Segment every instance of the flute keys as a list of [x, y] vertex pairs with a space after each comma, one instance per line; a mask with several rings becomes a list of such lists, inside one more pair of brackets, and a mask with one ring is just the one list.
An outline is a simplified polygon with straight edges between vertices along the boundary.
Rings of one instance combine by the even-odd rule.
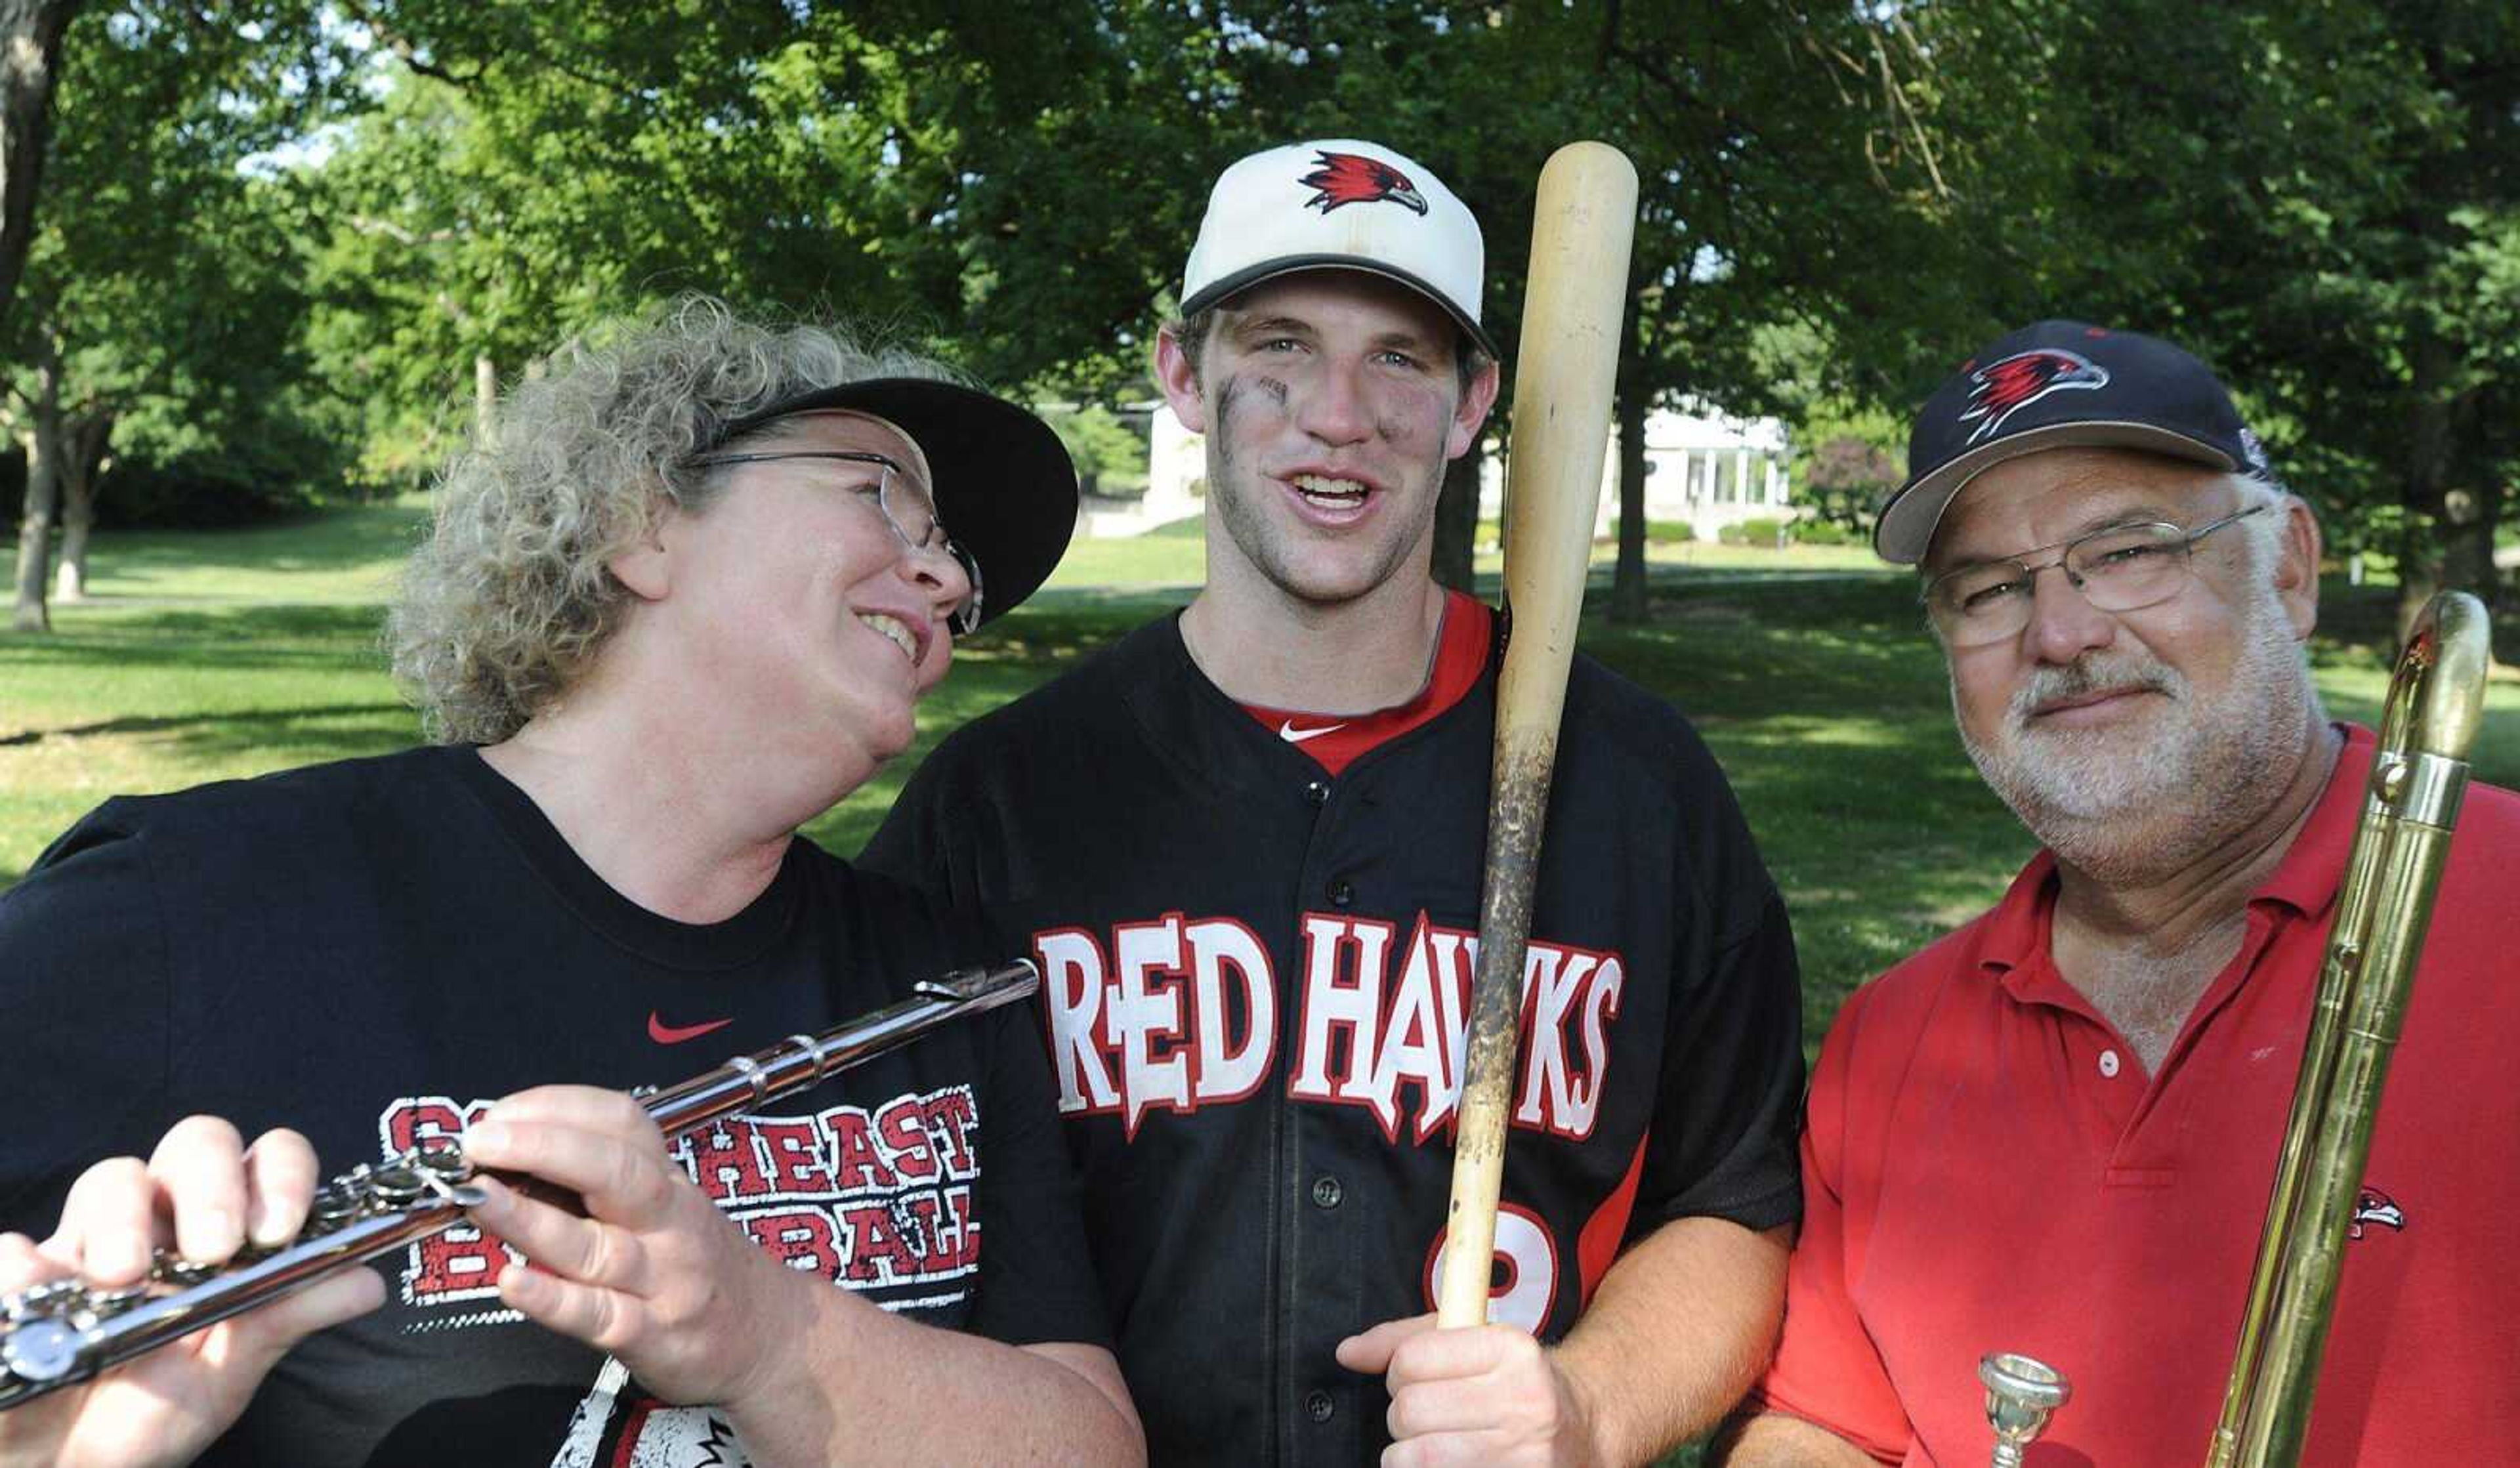
[[83, 1312], [99, 1319], [120, 1313], [152, 1298], [155, 1275], [153, 1270], [153, 1276], [133, 1285], [112, 1289], [90, 1288], [82, 1304]]
[[338, 1181], [319, 1188], [311, 1203], [307, 1221], [302, 1231], [307, 1234], [321, 1234], [335, 1231], [357, 1220], [363, 1209], [362, 1201], [341, 1189]]
[[75, 1279], [60, 1279], [36, 1284], [0, 1299], [0, 1316], [13, 1326], [40, 1318], [50, 1318], [66, 1313], [76, 1306], [86, 1293], [85, 1287]]
[[398, 1160], [376, 1170], [370, 1180], [373, 1198], [386, 1210], [406, 1208], [429, 1195], [432, 1190], [418, 1166]]
[[410, 1151], [410, 1157], [423, 1168], [458, 1179], [469, 1177], [472, 1169], [458, 1140], [450, 1136], [436, 1136], [423, 1140]]
[[441, 1136], [425, 1139], [405, 1155], [410, 1163], [419, 1170], [425, 1181], [449, 1185], [470, 1180], [474, 1173], [457, 1138]]
[[80, 1329], [66, 1319], [48, 1316], [12, 1324], [6, 1334], [0, 1334], [0, 1406], [12, 1404], [11, 1379], [36, 1387], [68, 1377], [80, 1363]]
[[182, 1289], [193, 1288], [213, 1278], [221, 1271], [221, 1267], [189, 1261], [159, 1251], [153, 1264], [152, 1279]]

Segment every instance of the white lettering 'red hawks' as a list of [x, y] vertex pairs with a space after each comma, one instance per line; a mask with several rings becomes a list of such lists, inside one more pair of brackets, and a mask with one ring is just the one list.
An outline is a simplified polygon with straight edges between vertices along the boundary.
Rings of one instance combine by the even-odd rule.
[[[1271, 1072], [1279, 1031], [1279, 987], [1264, 944], [1239, 920], [1172, 914], [1112, 927], [1109, 938], [1073, 926], [1039, 932], [1033, 939], [1062, 1113], [1118, 1116], [1131, 1138], [1150, 1113], [1186, 1113], [1249, 1097]], [[1310, 912], [1301, 918], [1303, 953], [1285, 1092], [1295, 1099], [1370, 1109], [1388, 1139], [1423, 1142], [1451, 1126], [1459, 1097], [1467, 997], [1478, 952], [1475, 933], [1434, 925], [1422, 912], [1404, 939], [1390, 922]], [[1624, 978], [1620, 956], [1533, 940], [1524, 961], [1519, 1081], [1511, 1120], [1516, 1127], [1583, 1140], [1596, 1125]]]

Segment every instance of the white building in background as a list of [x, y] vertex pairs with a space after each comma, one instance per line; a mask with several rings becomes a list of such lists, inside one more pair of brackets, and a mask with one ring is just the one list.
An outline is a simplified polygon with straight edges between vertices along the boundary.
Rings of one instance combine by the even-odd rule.
[[[1803, 512], [1790, 497], [1783, 424], [1776, 419], [1745, 420], [1664, 409], [1649, 416], [1646, 427], [1646, 515], [1649, 520], [1688, 521], [1701, 540], [1715, 540], [1723, 527], [1753, 519], [1788, 519]], [[1133, 534], [1202, 512], [1203, 439], [1183, 426], [1167, 406], [1156, 403], [1150, 418], [1148, 486], [1146, 499], [1130, 509], [1089, 512], [1090, 531], [1097, 536]], [[1605, 536], [1615, 529], [1619, 502], [1617, 443], [1613, 431], [1605, 458], [1598, 532]], [[1498, 518], [1503, 502], [1504, 464], [1492, 453], [1483, 467], [1481, 518]]]
[[[1204, 438], [1185, 427], [1160, 398], [1143, 406], [1148, 414], [1149, 450], [1147, 494], [1134, 506], [1119, 512], [1089, 512], [1090, 532], [1097, 536], [1135, 534], [1203, 513]], [[1141, 405], [1132, 405], [1133, 416]]]
[[[1645, 515], [1648, 520], [1689, 522], [1698, 540], [1714, 541], [1723, 527], [1753, 519], [1785, 520], [1803, 512], [1791, 500], [1783, 423], [1775, 419], [1741, 419], [1666, 409], [1651, 413], [1646, 423]], [[1619, 502], [1619, 454], [1614, 428], [1605, 455], [1597, 533], [1605, 537], [1615, 532]], [[1504, 499], [1505, 466], [1492, 455], [1482, 470], [1481, 518], [1499, 518]]]

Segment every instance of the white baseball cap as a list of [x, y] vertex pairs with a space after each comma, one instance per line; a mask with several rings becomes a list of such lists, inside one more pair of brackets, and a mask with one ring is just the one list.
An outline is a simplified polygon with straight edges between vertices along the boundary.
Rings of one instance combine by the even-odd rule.
[[1345, 268], [1379, 275], [1414, 289], [1445, 308], [1489, 357], [1499, 353], [1479, 323], [1485, 250], [1479, 226], [1465, 205], [1430, 172], [1401, 154], [1368, 141], [1333, 139], [1282, 146], [1244, 156], [1218, 178], [1185, 271], [1181, 311], [1193, 314], [1275, 276], [1311, 269]]

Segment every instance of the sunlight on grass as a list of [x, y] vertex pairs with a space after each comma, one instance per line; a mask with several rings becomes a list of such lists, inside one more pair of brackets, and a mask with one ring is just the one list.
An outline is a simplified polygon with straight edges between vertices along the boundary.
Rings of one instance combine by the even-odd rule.
[[[1699, 545], [1656, 547], [1651, 616], [1642, 627], [1612, 627], [1600, 617], [1609, 551], [1601, 547], [1582, 646], [1688, 712], [1721, 761], [1792, 912], [1802, 956], [1812, 1043], [1853, 986], [1992, 903], [2034, 844], [1977, 778], [1953, 733], [1941, 659], [1916, 615], [1912, 581], [1849, 547], [1768, 551]], [[413, 500], [249, 530], [104, 537], [96, 553], [94, 601], [58, 609], [53, 637], [0, 636], [0, 886], [17, 878], [55, 835], [110, 793], [157, 791], [405, 746], [419, 727], [386, 679], [377, 642], [383, 596], [399, 558], [426, 526], [426, 504]], [[946, 732], [1050, 679], [1131, 628], [1186, 601], [1202, 574], [1203, 543], [1196, 520], [1136, 541], [1081, 541], [1042, 595], [956, 649], [956, 670], [922, 709], [918, 746], [806, 829], [842, 854], [859, 849], [917, 764]], [[2363, 645], [2317, 645], [2320, 688], [2338, 717], [2374, 719], [2386, 669]], [[2498, 783], [2520, 786], [2520, 677], [2493, 685], [2477, 771]], [[2337, 624], [2363, 636], [2386, 623], [2386, 592], [2337, 590]]]
[[89, 603], [100, 608], [133, 605], [292, 603], [376, 603], [388, 595], [399, 563], [426, 533], [429, 513], [426, 495], [408, 495], [389, 502], [350, 507], [300, 519], [233, 529], [99, 533], [89, 562]]

